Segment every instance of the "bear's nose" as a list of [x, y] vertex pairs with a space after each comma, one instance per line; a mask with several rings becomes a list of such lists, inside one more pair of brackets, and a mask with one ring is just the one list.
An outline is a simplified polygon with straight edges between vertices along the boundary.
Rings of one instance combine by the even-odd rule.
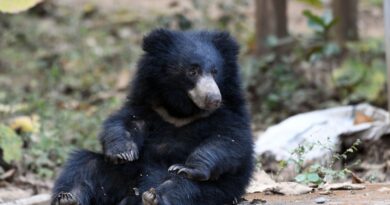
[[221, 102], [221, 96], [222, 95], [218, 94], [211, 93], [207, 95], [205, 101], [205, 106], [207, 110], [214, 110], [218, 108], [219, 106], [220, 108]]

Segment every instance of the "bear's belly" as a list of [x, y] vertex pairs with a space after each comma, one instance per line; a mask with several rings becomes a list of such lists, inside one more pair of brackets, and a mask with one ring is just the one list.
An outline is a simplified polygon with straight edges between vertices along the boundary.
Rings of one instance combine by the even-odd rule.
[[153, 132], [145, 138], [144, 145], [142, 149], [144, 157], [146, 157], [148, 161], [151, 161], [159, 163], [163, 163], [169, 165], [179, 163], [184, 163], [187, 158], [199, 144], [199, 143], [185, 135], [181, 135], [181, 133], [169, 132], [166, 133], [162, 132]]

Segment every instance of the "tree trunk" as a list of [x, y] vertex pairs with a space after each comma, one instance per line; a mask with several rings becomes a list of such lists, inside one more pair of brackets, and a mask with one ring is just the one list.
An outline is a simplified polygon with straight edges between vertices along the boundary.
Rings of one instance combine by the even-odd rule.
[[272, 33], [272, 29], [271, 27], [272, 23], [268, 22], [273, 20], [270, 17], [272, 12], [270, 12], [271, 4], [272, 0], [255, 0], [256, 7], [255, 16], [256, 14], [255, 25], [256, 29], [255, 33], [256, 43], [256, 55], [260, 56], [267, 52], [268, 49], [266, 44], [266, 40], [268, 36]]
[[276, 21], [275, 29], [276, 29], [275, 33], [278, 38], [283, 38], [288, 36], [288, 25], [287, 6], [287, 0], [273, 0], [272, 3], [273, 3], [274, 13]]
[[275, 36], [279, 38], [283, 38], [288, 36], [288, 31], [287, 8], [287, 0], [255, 0], [256, 11], [255, 11], [256, 43], [256, 55], [260, 56], [264, 54], [269, 51], [267, 44], [267, 37], [271, 36]]
[[358, 23], [358, 0], [332, 0], [332, 9], [334, 17], [338, 20], [337, 24], [333, 27], [333, 36], [340, 44], [344, 44], [348, 41], [355, 41], [359, 39], [357, 21]]

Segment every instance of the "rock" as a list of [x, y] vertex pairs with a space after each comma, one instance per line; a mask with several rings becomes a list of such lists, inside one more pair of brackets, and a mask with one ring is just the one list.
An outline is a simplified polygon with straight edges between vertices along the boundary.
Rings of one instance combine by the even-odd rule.
[[315, 202], [318, 204], [323, 204], [328, 201], [328, 199], [324, 197], [319, 197], [315, 199]]
[[259, 205], [266, 204], [267, 201], [266, 200], [258, 199], [252, 199], [254, 200], [248, 201], [244, 200], [237, 204], [238, 205]]

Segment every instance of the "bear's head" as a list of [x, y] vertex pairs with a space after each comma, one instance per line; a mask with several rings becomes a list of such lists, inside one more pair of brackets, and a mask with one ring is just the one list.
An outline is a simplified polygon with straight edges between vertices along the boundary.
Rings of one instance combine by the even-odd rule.
[[175, 31], [164, 29], [158, 29], [153, 31], [143, 39], [143, 49], [145, 53], [141, 59], [138, 66], [138, 71], [134, 80], [132, 92], [130, 99], [136, 104], [140, 104], [161, 107], [174, 117], [183, 118], [206, 113], [210, 113], [218, 109], [222, 106], [226, 106], [241, 99], [241, 94], [238, 77], [237, 64], [238, 45], [227, 32], [190, 31]]

